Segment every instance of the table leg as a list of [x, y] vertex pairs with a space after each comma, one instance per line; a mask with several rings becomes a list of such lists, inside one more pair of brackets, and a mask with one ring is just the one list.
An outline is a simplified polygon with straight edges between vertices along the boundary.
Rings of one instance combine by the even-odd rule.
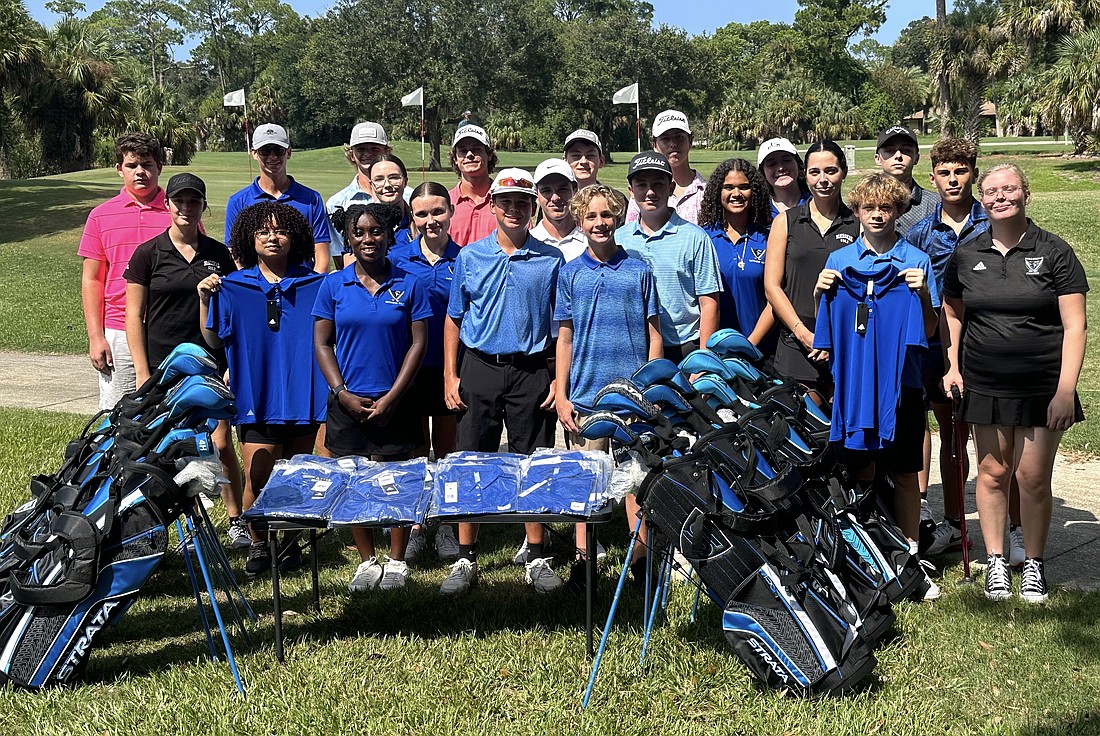
[[596, 583], [597, 565], [597, 555], [596, 524], [588, 523], [586, 527], [586, 650], [588, 658], [592, 659], [595, 655], [594, 644], [594, 599]]
[[271, 572], [273, 596], [273, 604], [275, 649], [277, 660], [282, 664], [285, 660], [282, 631], [282, 615], [278, 550], [278, 532], [272, 529], [269, 533], [269, 539], [271, 558]]
[[311, 529], [309, 533], [310, 535], [310, 554], [312, 578], [313, 599], [315, 610], [319, 615], [321, 612], [321, 606], [319, 594], [319, 575], [317, 553], [317, 533], [315, 529]]

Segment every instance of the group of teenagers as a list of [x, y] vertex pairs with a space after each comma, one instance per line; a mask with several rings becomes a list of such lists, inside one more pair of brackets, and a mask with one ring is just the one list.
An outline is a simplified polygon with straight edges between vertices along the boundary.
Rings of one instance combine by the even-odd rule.
[[[190, 173], [177, 174], [160, 190], [161, 150], [155, 139], [139, 133], [119, 138], [116, 159], [124, 189], [90, 214], [78, 252], [84, 259], [82, 292], [92, 363], [100, 371], [101, 407], [109, 408], [180, 342], [204, 343], [218, 359], [236, 396], [240, 465], [224, 421], [215, 434], [228, 482], [223, 492], [231, 546], [247, 550], [246, 575], [300, 564], [301, 549], [291, 540], [273, 562], [262, 527], [241, 521], [279, 460], [308, 452], [389, 461], [464, 451], [497, 452], [506, 428], [508, 451], [523, 454], [554, 445], [558, 423], [570, 448], [606, 451], [606, 442], [581, 438], [577, 425], [603, 385], [657, 357], [681, 360], [721, 327], [738, 329], [763, 352], [776, 374], [797, 380], [832, 411], [832, 438], [852, 479], [890, 476], [897, 523], [922, 557], [959, 549], [960, 506], [948, 441], [940, 443], [945, 517], [936, 524], [925, 501], [930, 461], [929, 409], [947, 437], [956, 392], [978, 456], [976, 504], [988, 556], [985, 594], [996, 601], [1013, 596], [1013, 568], [1022, 569], [1019, 596], [1036, 603], [1049, 595], [1042, 561], [1051, 517], [1053, 460], [1063, 431], [1084, 417], [1075, 390], [1085, 347], [1085, 273], [1069, 245], [1027, 219], [1028, 177], [1014, 164], [1000, 164], [979, 172], [974, 144], [947, 138], [932, 146], [930, 190], [913, 177], [921, 155], [914, 133], [897, 125], [878, 136], [874, 172], [842, 194], [848, 163], [837, 143], [817, 141], [802, 155], [783, 137], [764, 141], [755, 162], [731, 157], [704, 179], [690, 164], [693, 135], [686, 115], [669, 109], [654, 118], [650, 149], [629, 160], [626, 195], [598, 181], [606, 156], [597, 134], [581, 129], [565, 138], [562, 157], [545, 160], [533, 171], [497, 167], [497, 155], [485, 130], [470, 123], [457, 128], [450, 151], [454, 189], [429, 180], [413, 188], [381, 124], [356, 124], [344, 152], [355, 173], [349, 185], [326, 200], [286, 173], [292, 150], [286, 130], [272, 123], [257, 127], [250, 145], [260, 176], [227, 202], [224, 245], [204, 234], [205, 182]], [[351, 591], [404, 587], [412, 560], [426, 548], [425, 528], [392, 528], [384, 561], [369, 527], [351, 532], [361, 560], [348, 583]], [[516, 559], [537, 591], [584, 591], [585, 532], [580, 524], [568, 583], [552, 567], [546, 528], [529, 523]], [[462, 523], [435, 530], [436, 552], [453, 563], [440, 592], [458, 594], [478, 583], [478, 525]], [[644, 580], [646, 547], [640, 544], [630, 565], [636, 581]], [[933, 582], [925, 598], [941, 595]]]

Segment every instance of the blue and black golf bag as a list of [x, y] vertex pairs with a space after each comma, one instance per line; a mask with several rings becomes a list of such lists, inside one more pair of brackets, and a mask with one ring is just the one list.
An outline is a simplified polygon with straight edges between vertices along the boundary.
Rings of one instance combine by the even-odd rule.
[[148, 381], [110, 412], [97, 416], [68, 448], [66, 460], [56, 474], [35, 476], [31, 482], [32, 498], [7, 517], [0, 529], [0, 681], [32, 690], [74, 681], [84, 669], [99, 632], [119, 620], [163, 560], [168, 548], [168, 526], [196, 502], [195, 496], [172, 479], [187, 462], [215, 454], [211, 434], [217, 420], [235, 414], [232, 394], [215, 375], [216, 367], [207, 354], [195, 345], [183, 345], [171, 354]]

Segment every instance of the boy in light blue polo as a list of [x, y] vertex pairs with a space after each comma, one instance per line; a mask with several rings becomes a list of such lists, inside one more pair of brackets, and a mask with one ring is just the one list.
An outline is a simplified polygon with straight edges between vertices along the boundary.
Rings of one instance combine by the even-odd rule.
[[640, 212], [639, 219], [618, 229], [614, 238], [628, 253], [649, 265], [655, 278], [660, 307], [660, 325], [665, 357], [678, 362], [687, 354], [701, 346], [718, 327], [720, 280], [718, 262], [711, 240], [704, 230], [680, 217], [669, 205], [668, 197], [673, 185], [672, 169], [667, 158], [661, 153], [647, 150], [631, 158], [627, 176], [630, 192]]
[[[625, 213], [625, 198], [602, 184], [585, 187], [570, 201], [570, 208], [588, 242], [585, 252], [562, 267], [558, 276], [554, 319], [560, 324], [556, 352], [555, 407], [569, 446], [581, 450], [608, 450], [608, 440], [586, 440], [578, 434], [576, 406], [592, 406], [598, 392], [614, 378], [631, 375], [647, 361], [663, 355], [656, 287], [652, 271], [646, 263], [630, 256], [615, 241], [615, 229]], [[580, 595], [585, 589], [584, 558], [587, 553], [585, 527], [578, 523], [576, 531], [577, 556], [564, 590], [572, 594]], [[632, 494], [626, 497], [627, 519], [636, 519], [638, 508]], [[644, 556], [645, 544], [636, 545], [632, 566]]]

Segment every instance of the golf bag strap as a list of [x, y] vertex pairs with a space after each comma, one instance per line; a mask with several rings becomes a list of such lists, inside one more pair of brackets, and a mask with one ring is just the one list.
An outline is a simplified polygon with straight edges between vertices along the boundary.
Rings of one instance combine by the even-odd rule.
[[755, 545], [768, 562], [774, 567], [784, 585], [793, 590], [808, 580], [810, 576], [810, 572], [793, 554], [787, 546], [778, 540], [771, 540], [763, 538], [754, 539]]
[[152, 482], [143, 489], [144, 495], [148, 498], [156, 498], [167, 492], [179, 492], [179, 489], [172, 476], [155, 464], [148, 462], [125, 459], [120, 462], [123, 473], [122, 479], [124, 484], [133, 475], [148, 476]]
[[79, 601], [88, 595], [94, 587], [98, 576], [99, 533], [88, 518], [76, 512], [65, 512], [53, 520], [51, 527], [53, 538], [48, 546], [52, 550], [64, 545], [68, 548], [68, 559], [63, 563], [65, 568], [61, 576], [53, 582], [44, 584], [33, 582], [30, 569], [17, 569], [12, 571], [9, 580], [9, 585], [14, 601], [24, 605], [70, 605]]

